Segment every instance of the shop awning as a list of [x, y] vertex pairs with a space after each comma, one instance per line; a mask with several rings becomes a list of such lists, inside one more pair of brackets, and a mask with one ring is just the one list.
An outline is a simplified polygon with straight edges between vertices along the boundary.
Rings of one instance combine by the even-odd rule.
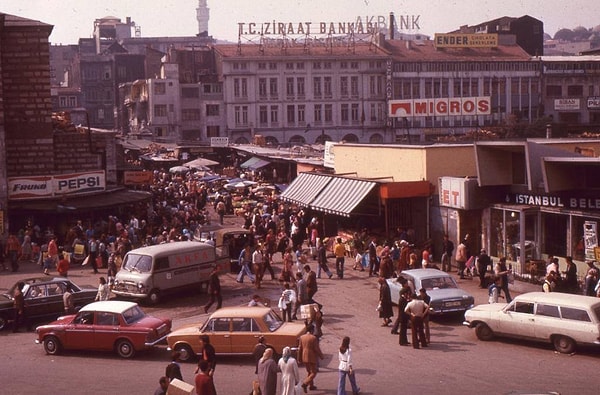
[[48, 200], [12, 201], [9, 203], [9, 207], [14, 210], [18, 209], [35, 211], [50, 212], [66, 212], [87, 211], [135, 203], [150, 200], [152, 196], [149, 192], [129, 190], [122, 189], [98, 194], [72, 197], [61, 200], [52, 199]]
[[345, 178], [332, 178], [331, 182], [326, 185], [310, 205], [311, 208], [316, 210], [343, 216], [349, 217], [352, 212], [356, 207], [369, 193], [376, 185], [376, 182]]
[[332, 179], [331, 176], [308, 173], [300, 173], [285, 190], [280, 196], [281, 199], [307, 207]]
[[251, 170], [256, 170], [261, 168], [270, 164], [270, 162], [266, 160], [256, 157], [252, 157], [240, 165], [241, 168], [245, 168]]

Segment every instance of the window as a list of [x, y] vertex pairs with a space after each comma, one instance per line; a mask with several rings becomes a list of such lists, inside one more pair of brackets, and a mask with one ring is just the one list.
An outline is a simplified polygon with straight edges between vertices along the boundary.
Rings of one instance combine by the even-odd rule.
[[218, 116], [220, 112], [220, 109], [218, 104], [207, 104], [206, 107], [206, 115], [209, 116]]
[[235, 106], [234, 109], [235, 125], [238, 126], [247, 126], [248, 122], [248, 107], [246, 106]]
[[359, 62], [355, 61], [354, 61], [350, 63], [350, 68], [353, 69], [359, 69]]
[[260, 106], [259, 109], [259, 123], [264, 126], [268, 124], [268, 107], [266, 106]]
[[258, 65], [258, 69], [261, 70], [266, 70], [266, 63], [264, 62], [259, 62]]
[[67, 97], [63, 96], [60, 96], [59, 99], [59, 107], [63, 108], [66, 107], [67, 107]]
[[305, 95], [305, 79], [302, 77], [298, 77], [296, 80], [297, 93], [299, 97], [304, 97]]
[[550, 97], [558, 97], [562, 96], [562, 86], [558, 85], [547, 85], [546, 90], [546, 95]]
[[321, 123], [322, 121], [322, 105], [320, 104], [315, 104], [314, 107], [314, 122], [317, 123]]
[[536, 315], [553, 317], [560, 318], [560, 316], [558, 306], [552, 305], [538, 304], [537, 306]]
[[220, 135], [220, 127], [217, 125], [210, 125], [212, 126], [207, 126], [206, 131], [207, 136], [208, 138], [213, 137], [219, 137]]
[[278, 83], [277, 78], [270, 78], [269, 81], [269, 90], [271, 98], [277, 98], [278, 94]]
[[533, 314], [534, 310], [534, 304], [530, 302], [517, 302], [512, 306], [511, 311], [513, 311], [519, 313]]
[[74, 96], [69, 96], [68, 99], [68, 103], [69, 107], [76, 107], [77, 105], [77, 98]]
[[331, 123], [333, 120], [333, 109], [332, 104], [325, 104], [324, 113], [324, 118], [325, 122]]
[[97, 312], [96, 317], [96, 325], [114, 326], [118, 326], [119, 325], [119, 321], [117, 315], [113, 313], [105, 312]]
[[234, 317], [236, 318], [232, 318], [232, 331], [235, 332], [248, 332], [252, 331], [252, 320], [249, 318], [240, 318]]
[[85, 312], [80, 312], [75, 319], [75, 324], [84, 325], [93, 325], [94, 321], [94, 312], [92, 311], [87, 311]]
[[355, 123], [359, 121], [359, 104], [355, 104], [357, 103], [351, 105], [351, 119], [353, 123]]
[[297, 110], [297, 118], [299, 123], [304, 124], [305, 122], [305, 105], [298, 105]]
[[359, 92], [358, 85], [358, 78], [357, 76], [353, 76], [350, 81], [351, 83], [351, 95], [354, 97], [358, 97]]
[[154, 116], [159, 117], [166, 117], [167, 115], [167, 105], [165, 104], [158, 104], [154, 106]]
[[563, 307], [560, 308], [562, 317], [563, 319], [576, 320], [576, 321], [591, 322], [591, 320], [588, 314], [585, 310], [563, 306]]
[[332, 97], [332, 77], [324, 77], [323, 81], [324, 83], [323, 89], [325, 97], [329, 97], [328, 98]]
[[296, 63], [296, 69], [301, 70], [305, 69], [304, 68], [304, 64], [303, 62], [300, 62]]
[[270, 110], [271, 116], [271, 123], [274, 124], [278, 124], [278, 106], [274, 105], [275, 106], [271, 106]]
[[267, 79], [265, 78], [259, 78], [258, 84], [259, 88], [259, 97], [263, 98], [267, 97]]
[[199, 120], [200, 118], [200, 110], [198, 109], [183, 109], [182, 112], [182, 121], [192, 121]]
[[288, 105], [287, 108], [287, 121], [289, 125], [293, 125], [295, 122], [295, 106], [293, 105]]
[[341, 63], [340, 61], [340, 68], [343, 69], [347, 69], [348, 67], [348, 63], [346, 61], [342, 61]]
[[583, 96], [583, 86], [581, 85], [569, 85], [567, 88], [568, 97], [569, 96]]
[[313, 69], [321, 69], [321, 62], [313, 62]]
[[164, 95], [166, 92], [166, 87], [165, 83], [161, 82], [156, 82], [154, 85], [154, 94], [159, 95]]
[[340, 94], [343, 96], [348, 96], [348, 77], [341, 77], [340, 80]]
[[[100, 108], [97, 113], [97, 118], [100, 120], [104, 120], [105, 116], [104, 111], [104, 109]], [[166, 108], [165, 109], [166, 111]]]
[[293, 77], [289, 77], [287, 78], [286, 79], [286, 93], [288, 97], [294, 95], [294, 79]]
[[236, 97], [240, 97], [241, 88], [240, 87], [240, 79], [238, 78], [234, 78], [234, 96]]
[[323, 68], [326, 69], [332, 69], [332, 63], [330, 62], [323, 62]]
[[269, 65], [269, 69], [272, 70], [276, 70], [277, 68], [277, 63], [273, 62], [270, 62]]
[[208, 324], [205, 330], [205, 331], [212, 332], [212, 331], [217, 332], [229, 332], [230, 328], [229, 323], [230, 325], [230, 319], [228, 318], [218, 318], [211, 320]]
[[247, 83], [247, 79], [246, 78], [242, 78], [241, 81], [241, 96], [243, 97], [247, 97], [248, 95]]
[[181, 89], [181, 92], [182, 98], [198, 98], [199, 96], [199, 89], [195, 87], [185, 87]]
[[286, 69], [289, 70], [293, 70], [294, 68], [294, 63], [290, 62], [287, 62], [286, 65]]
[[321, 77], [314, 77], [313, 80], [313, 85], [314, 97], [320, 98], [322, 95]]
[[342, 123], [348, 123], [349, 121], [349, 105], [347, 104], [342, 104], [341, 107], [341, 112], [340, 114]]

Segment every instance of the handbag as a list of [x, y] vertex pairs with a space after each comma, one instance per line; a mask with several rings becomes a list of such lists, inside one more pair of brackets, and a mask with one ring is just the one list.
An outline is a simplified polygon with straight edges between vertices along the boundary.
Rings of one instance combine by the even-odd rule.
[[82, 266], [84, 266], [88, 264], [90, 259], [90, 255], [87, 255], [83, 262], [82, 261]]
[[376, 311], [382, 311], [382, 306], [381, 302], [379, 302], [376, 308]]

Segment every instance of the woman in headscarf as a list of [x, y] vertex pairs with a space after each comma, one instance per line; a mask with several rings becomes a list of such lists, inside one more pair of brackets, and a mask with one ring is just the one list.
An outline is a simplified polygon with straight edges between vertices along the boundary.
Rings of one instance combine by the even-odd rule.
[[279, 360], [278, 365], [279, 369], [282, 373], [281, 378], [281, 395], [295, 395], [295, 387], [300, 380], [298, 365], [296, 359], [291, 356], [291, 347], [284, 347], [282, 356]]
[[261, 392], [262, 395], [276, 395], [277, 379], [277, 371], [278, 373], [277, 363], [273, 359], [273, 351], [271, 348], [267, 348], [264, 352], [262, 357], [259, 361], [258, 368], [258, 379]]

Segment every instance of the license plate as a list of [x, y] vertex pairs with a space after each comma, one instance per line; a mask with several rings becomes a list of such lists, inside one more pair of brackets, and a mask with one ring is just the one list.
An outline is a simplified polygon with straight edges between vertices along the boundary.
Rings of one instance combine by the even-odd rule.
[[447, 307], [454, 307], [462, 305], [460, 301], [453, 301], [451, 302], [446, 302], [445, 305]]

